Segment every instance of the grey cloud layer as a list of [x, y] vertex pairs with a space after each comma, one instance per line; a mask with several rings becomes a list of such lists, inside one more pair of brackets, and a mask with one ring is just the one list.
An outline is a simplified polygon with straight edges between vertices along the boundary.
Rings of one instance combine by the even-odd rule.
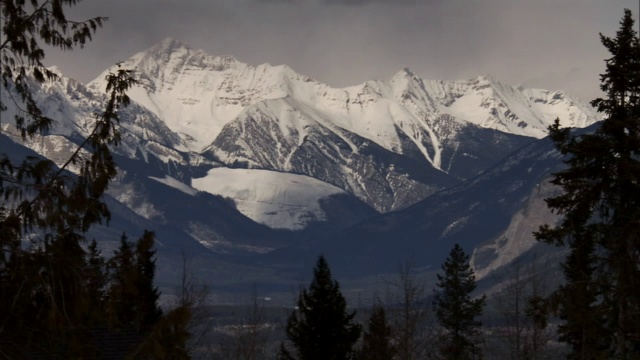
[[599, 41], [598, 32], [614, 35], [625, 6], [637, 10], [637, 0], [422, 0], [165, 0], [84, 0], [72, 14], [76, 18], [104, 14], [111, 19], [81, 53], [56, 53], [48, 58], [49, 63], [59, 65], [64, 73], [88, 82], [105, 68], [153, 45], [166, 37], [173, 37], [215, 55], [230, 54], [245, 62], [255, 65], [265, 62], [290, 65], [297, 71], [333, 86], [353, 85], [374, 78], [388, 79], [405, 65], [423, 77], [437, 79], [460, 79], [487, 73], [504, 82], [554, 89], [563, 89], [589, 100], [598, 95], [598, 74], [604, 70], [603, 60], [607, 55]]

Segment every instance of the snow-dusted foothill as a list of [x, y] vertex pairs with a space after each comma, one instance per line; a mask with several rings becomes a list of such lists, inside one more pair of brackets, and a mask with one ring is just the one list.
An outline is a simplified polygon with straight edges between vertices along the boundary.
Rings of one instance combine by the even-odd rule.
[[219, 195], [233, 199], [239, 211], [255, 221], [273, 228], [282, 228], [295, 230], [304, 229], [309, 223], [325, 221], [326, 216], [321, 206], [321, 201], [333, 195], [346, 194], [344, 190], [307, 176], [265, 170], [243, 169], [215, 168], [208, 172], [206, 177], [193, 179], [192, 184], [196, 189]]

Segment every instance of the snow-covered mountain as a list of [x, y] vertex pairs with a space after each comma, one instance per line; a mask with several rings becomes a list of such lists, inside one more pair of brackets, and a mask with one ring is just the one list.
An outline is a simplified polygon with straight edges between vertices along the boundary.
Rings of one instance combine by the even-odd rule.
[[[388, 81], [372, 80], [356, 86], [337, 89], [296, 73], [290, 67], [265, 64], [253, 67], [228, 56], [212, 56], [172, 39], [166, 39], [156, 46], [135, 55], [120, 65], [135, 70], [141, 83], [128, 93], [135, 102], [120, 114], [124, 142], [115, 151], [122, 156], [152, 164], [167, 173], [156, 180], [190, 189], [193, 184], [210, 184], [198, 189], [233, 198], [240, 211], [261, 223], [277, 228], [299, 229], [329, 217], [317, 205], [329, 198], [344, 198], [349, 193], [380, 212], [405, 208], [438, 191], [475, 176], [500, 159], [543, 134], [546, 127], [558, 116], [565, 125], [582, 127], [595, 121], [593, 109], [564, 93], [508, 86], [483, 75], [467, 81], [444, 81], [424, 80], [405, 68]], [[87, 86], [61, 75], [61, 81], [33, 86], [39, 104], [57, 123], [48, 136], [34, 141], [29, 146], [48, 156], [64, 159], [66, 151], [91, 131], [93, 116], [104, 101], [105, 74], [116, 69], [108, 69]], [[273, 171], [273, 194], [257, 188], [262, 178], [256, 170]], [[286, 173], [318, 181], [300, 186], [287, 186]], [[313, 199], [307, 208], [294, 201], [299, 212], [283, 210], [282, 204], [288, 204], [294, 195], [298, 199]], [[137, 211], [150, 217], [155, 212], [137, 204]], [[131, 202], [134, 197], [115, 196]], [[241, 174], [242, 182], [229, 174]], [[239, 168], [254, 169], [242, 173]]]
[[[93, 129], [96, 114], [101, 112], [107, 99], [103, 92], [95, 92], [78, 82], [59, 73], [56, 69], [52, 68], [59, 76], [59, 80], [40, 84], [32, 81], [30, 85], [34, 99], [40, 107], [45, 115], [54, 120], [54, 124], [45, 137], [54, 135], [77, 141], [89, 135]], [[184, 162], [183, 154], [187, 149], [181, 137], [168, 128], [164, 122], [154, 114], [136, 103], [132, 103], [129, 107], [125, 108], [119, 113], [122, 141], [118, 147], [114, 148], [115, 152], [131, 158], [145, 158], [150, 154], [160, 158], [166, 163], [171, 161], [178, 162]], [[11, 119], [18, 111], [9, 93], [2, 91], [0, 95], [4, 104], [8, 104], [8, 110], [2, 113], [3, 119]], [[10, 132], [12, 121], [2, 121], [3, 131]], [[38, 141], [53, 140], [41, 138]]]
[[[241, 62], [230, 56], [212, 56], [172, 39], [166, 39], [156, 46], [135, 55], [120, 66], [137, 70], [142, 85], [130, 92], [131, 98], [151, 112], [177, 134], [188, 151], [198, 153], [208, 160], [229, 166], [271, 170], [307, 175], [336, 186], [354, 195], [380, 212], [404, 208], [439, 190], [476, 175], [485, 168], [529, 141], [529, 137], [542, 137], [550, 124], [559, 116], [564, 125], [582, 127], [594, 122], [596, 118], [592, 108], [561, 92], [513, 87], [482, 76], [466, 81], [444, 81], [424, 80], [405, 68], [388, 81], [377, 80], [346, 88], [334, 88], [297, 73], [285, 65], [275, 66], [264, 64], [255, 67]], [[104, 78], [109, 69], [87, 87], [97, 92], [104, 88]]]
[[[445, 136], [439, 126], [431, 126], [431, 121], [442, 115], [452, 115], [452, 122], [468, 123], [509, 133], [540, 138], [546, 135], [546, 128], [558, 117], [564, 126], [583, 127], [595, 122], [595, 113], [591, 107], [563, 92], [509, 86], [484, 75], [465, 81], [447, 81], [423, 80], [406, 68], [397, 73], [390, 81], [368, 81], [362, 84], [345, 88], [333, 88], [297, 73], [286, 65], [273, 66], [264, 64], [255, 67], [241, 62], [231, 56], [213, 56], [170, 38], [149, 49], [139, 53], [121, 64], [125, 68], [136, 69], [142, 86], [128, 93], [131, 97], [164, 120], [170, 128], [188, 138], [192, 150], [199, 151], [211, 143], [227, 124], [233, 121], [249, 106], [267, 100], [291, 98], [310, 108], [298, 110], [314, 112], [339, 127], [373, 141], [392, 151], [401, 152], [400, 130], [406, 133], [417, 128], [425, 128], [435, 137], [431, 139], [436, 146]], [[104, 89], [104, 76], [114, 69], [108, 69], [88, 86], [97, 91]], [[436, 147], [432, 153], [423, 148], [424, 154], [436, 167], [440, 167]], [[414, 141], [420, 141], [419, 137], [408, 135]]]
[[[544, 136], [546, 127], [557, 118], [566, 126], [584, 127], [597, 121], [593, 108], [563, 92], [513, 87], [483, 75], [466, 81], [429, 81], [404, 68], [387, 81], [373, 80], [347, 88], [334, 88], [299, 74], [287, 66], [247, 65], [229, 56], [213, 56], [169, 39], [131, 58], [120, 65], [135, 70], [141, 83], [129, 93], [133, 103], [119, 113], [122, 143], [114, 149], [119, 167], [118, 177], [109, 188], [109, 203], [115, 210], [115, 230], [100, 229], [101, 233], [158, 229], [160, 256], [173, 259], [183, 245], [232, 264], [260, 264], [287, 272], [291, 265], [321, 252], [343, 259], [343, 269], [363, 275], [370, 271], [394, 271], [398, 261], [420, 257], [419, 265], [427, 268], [442, 261], [454, 240], [475, 251], [473, 261], [480, 277], [507, 264], [534, 246], [530, 233], [540, 221], [552, 221], [541, 199], [553, 190], [545, 182], [550, 172], [562, 165]], [[60, 82], [31, 85], [38, 105], [57, 122], [48, 133], [23, 142], [7, 120], [18, 111], [14, 106], [3, 112], [1, 142], [16, 149], [26, 147], [61, 164], [91, 130], [95, 112], [102, 108], [107, 70], [87, 86], [61, 75]], [[13, 104], [3, 91], [3, 104]]]

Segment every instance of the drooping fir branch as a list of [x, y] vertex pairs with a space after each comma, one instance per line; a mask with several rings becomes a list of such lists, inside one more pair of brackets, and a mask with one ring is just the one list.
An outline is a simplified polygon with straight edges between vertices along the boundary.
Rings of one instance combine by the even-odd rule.
[[[52, 125], [53, 121], [44, 115], [35, 102], [29, 89], [27, 72], [31, 71], [34, 79], [42, 84], [46, 80], [57, 80], [57, 75], [44, 67], [43, 62], [45, 54], [38, 41], [65, 51], [72, 50], [75, 46], [83, 47], [86, 42], [92, 40], [92, 34], [109, 19], [105, 17], [97, 17], [82, 21], [75, 21], [67, 19], [62, 8], [66, 6], [75, 6], [81, 0], [32, 0], [28, 2], [17, 0], [1, 0], [0, 7], [2, 18], [2, 36], [4, 40], [0, 45], [0, 57], [1, 67], [0, 76], [4, 90], [9, 91], [9, 85], [20, 95], [22, 101], [26, 106], [25, 112], [26, 116], [16, 115], [15, 119], [17, 128], [23, 138], [31, 137], [47, 129]], [[0, 111], [7, 110], [6, 104], [0, 103]]]
[[[118, 110], [130, 102], [125, 92], [136, 83], [131, 70], [118, 69], [116, 73], [111, 73], [106, 77], [109, 96], [102, 114], [95, 114], [96, 122], [92, 131], [60, 168], [54, 170], [52, 161], [46, 160], [38, 160], [31, 166], [28, 158], [15, 173], [14, 183], [29, 184], [28, 179], [32, 179], [38, 186], [36, 195], [30, 199], [23, 199], [11, 215], [20, 219], [23, 231], [30, 231], [35, 227], [56, 229], [75, 228], [85, 232], [92, 224], [99, 223], [104, 219], [109, 220], [109, 213], [107, 207], [100, 199], [110, 182], [116, 174], [116, 166], [108, 146], [117, 144], [120, 138], [117, 126], [119, 122]], [[0, 188], [5, 198], [12, 196], [19, 199], [25, 196], [19, 186]], [[80, 174], [76, 178], [68, 173], [68, 167], [73, 164], [80, 164]], [[90, 154], [88, 158], [83, 158], [82, 150], [87, 150]]]

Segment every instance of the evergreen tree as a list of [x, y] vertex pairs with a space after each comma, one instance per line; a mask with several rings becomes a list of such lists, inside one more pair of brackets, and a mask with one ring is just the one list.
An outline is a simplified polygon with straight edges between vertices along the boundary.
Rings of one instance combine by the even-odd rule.
[[370, 315], [367, 328], [363, 333], [362, 344], [357, 354], [357, 360], [389, 360], [393, 359], [397, 352], [392, 342], [392, 330], [391, 326], [388, 322], [385, 310], [382, 306], [374, 306]]
[[154, 286], [155, 268], [155, 249], [154, 251], [155, 236], [153, 232], [145, 231], [142, 237], [137, 241], [136, 248], [136, 265], [137, 267], [135, 287], [137, 291], [137, 318], [136, 322], [139, 328], [145, 329], [155, 324], [163, 313], [158, 305], [159, 293], [158, 289]]
[[[87, 352], [83, 332], [92, 311], [98, 308], [88, 293], [83, 276], [87, 270], [86, 255], [83, 249], [84, 234], [92, 225], [108, 219], [109, 213], [101, 198], [109, 182], [115, 175], [115, 164], [108, 148], [119, 140], [115, 127], [118, 121], [117, 110], [128, 103], [126, 92], [135, 82], [130, 71], [120, 70], [107, 76], [107, 96], [102, 113], [97, 113], [93, 131], [60, 168], [50, 160], [33, 157], [19, 158], [0, 149], [0, 197], [3, 201], [0, 220], [0, 301], [0, 338], [10, 338], [23, 347], [37, 348], [53, 357], [78, 357], [79, 353]], [[13, 104], [0, 102], [0, 114], [4, 114], [9, 105], [18, 110], [12, 122], [7, 116], [2, 116], [3, 123], [2, 132], [8, 128], [16, 130], [24, 139], [31, 138], [48, 130], [53, 122], [42, 113], [31, 92], [46, 81], [55, 81], [57, 77], [43, 66], [45, 44], [65, 50], [81, 47], [106, 19], [98, 17], [85, 21], [75, 21], [65, 18], [65, 7], [76, 5], [79, 0], [31, 1], [1, 0], [0, 5], [2, 35], [0, 45], [0, 86]], [[79, 176], [69, 174], [68, 167], [74, 163], [79, 170]], [[91, 156], [81, 156], [82, 149], [88, 150]], [[32, 244], [27, 249], [22, 244]]]
[[550, 136], [561, 153], [566, 156], [567, 169], [553, 175], [552, 183], [560, 187], [562, 191], [560, 195], [546, 199], [548, 207], [563, 217], [558, 225], [543, 225], [536, 234], [537, 239], [558, 245], [568, 245], [570, 252], [563, 266], [567, 283], [555, 293], [563, 323], [559, 330], [562, 339], [573, 347], [569, 358], [608, 358], [629, 359], [640, 352], [640, 259], [640, 47], [631, 12], [626, 9], [615, 39], [601, 35], [602, 43], [612, 55], [606, 62], [606, 71], [601, 76], [601, 88], [608, 96], [591, 101], [606, 116], [597, 130], [591, 134], [573, 135], [568, 128], [561, 128], [558, 119], [550, 129]]
[[[104, 304], [106, 301], [106, 294], [108, 282], [108, 277], [105, 258], [102, 255], [101, 251], [98, 247], [97, 241], [93, 239], [87, 248], [87, 268], [85, 277], [87, 290], [92, 298], [96, 299], [99, 303]], [[100, 308], [104, 308], [104, 305], [101, 305]]]
[[562, 266], [566, 281], [555, 293], [552, 299], [562, 322], [558, 327], [559, 340], [568, 343], [574, 351], [568, 355], [568, 359], [606, 359], [611, 335], [605, 328], [605, 308], [599, 300], [602, 294], [594, 280], [596, 257], [595, 259], [593, 238], [587, 233], [582, 236], [576, 237], [570, 246], [570, 253]]
[[133, 245], [124, 233], [121, 238], [119, 249], [114, 252], [114, 256], [110, 259], [108, 264], [111, 278], [111, 283], [109, 289], [109, 301], [108, 305], [109, 317], [111, 325], [117, 327], [135, 327], [137, 316], [137, 293], [136, 284], [137, 272], [133, 250]]
[[477, 338], [482, 323], [477, 319], [482, 313], [485, 302], [485, 296], [477, 299], [471, 299], [471, 293], [476, 289], [475, 276], [473, 270], [469, 264], [469, 257], [457, 243], [456, 243], [442, 267], [444, 274], [437, 274], [439, 292], [435, 295], [434, 303], [436, 315], [440, 324], [446, 331], [441, 340], [440, 353], [445, 359], [474, 359], [483, 357], [480, 349], [477, 344]]
[[191, 307], [184, 305], [175, 308], [169, 311], [159, 319], [157, 323], [151, 329], [149, 334], [145, 337], [143, 342], [131, 353], [128, 355], [127, 359], [151, 359], [186, 360], [190, 359], [187, 349], [187, 343], [191, 335], [186, 329], [187, 329], [192, 316]]
[[[146, 358], [162, 358], [154, 354], [167, 353], [171, 359], [183, 354], [188, 333], [184, 330], [190, 314], [189, 306], [182, 307], [162, 317], [157, 303], [159, 292], [153, 285], [155, 267], [153, 234], [146, 232], [134, 249], [124, 238], [115, 260], [109, 263], [117, 265], [108, 269], [95, 241], [85, 250], [85, 233], [94, 225], [109, 221], [110, 213], [102, 197], [116, 173], [116, 165], [110, 149], [120, 142], [118, 112], [130, 102], [125, 92], [136, 83], [131, 70], [120, 69], [106, 76], [106, 94], [103, 111], [95, 113], [95, 121], [88, 134], [61, 166], [56, 166], [51, 160], [35, 157], [18, 158], [16, 154], [0, 151], [0, 294], [0, 328], [1, 354], [10, 358], [96, 358], [101, 349], [94, 349], [92, 330], [105, 331], [112, 335], [122, 328], [132, 327], [139, 330], [137, 336], [145, 337], [144, 345], [153, 343], [154, 355]], [[54, 123], [39, 107], [33, 94], [45, 81], [57, 81], [57, 76], [43, 66], [45, 44], [67, 51], [83, 46], [107, 18], [98, 17], [83, 21], [69, 20], [64, 13], [82, 0], [0, 0], [1, 27], [0, 56], [0, 87], [7, 102], [0, 101], [0, 114], [4, 115], [10, 106], [17, 110], [12, 122], [7, 115], [2, 117], [2, 131], [16, 131], [24, 141], [45, 134]], [[68, 170], [73, 164], [75, 175]]]
[[155, 241], [153, 232], [145, 231], [144, 235], [138, 240], [135, 247], [123, 233], [120, 246], [109, 263], [112, 279], [109, 291], [109, 309], [112, 323], [117, 326], [133, 327], [139, 330], [146, 331], [156, 324], [162, 314], [157, 302], [160, 294], [153, 283], [155, 272], [155, 262], [153, 246]]
[[79, 235], [68, 233], [58, 235], [54, 238], [47, 238], [43, 249], [37, 251], [37, 257], [41, 266], [38, 276], [40, 280], [38, 285], [31, 289], [34, 293], [32, 299], [35, 300], [31, 305], [35, 315], [32, 319], [35, 332], [39, 337], [36, 348], [52, 357], [71, 358], [93, 351], [91, 343], [87, 341], [88, 337], [89, 319], [93, 310], [93, 300], [87, 290], [86, 283], [82, 270], [86, 268], [86, 253], [79, 244]]
[[347, 313], [345, 299], [341, 293], [338, 282], [333, 279], [327, 263], [324, 257], [320, 256], [314, 269], [314, 277], [308, 290], [302, 289], [297, 302], [297, 308], [289, 318], [286, 329], [287, 336], [295, 349], [295, 356], [290, 353], [282, 343], [278, 358], [283, 359], [314, 360], [346, 360], [352, 358], [354, 345], [359, 338], [361, 330], [359, 325], [354, 323], [355, 312]]

